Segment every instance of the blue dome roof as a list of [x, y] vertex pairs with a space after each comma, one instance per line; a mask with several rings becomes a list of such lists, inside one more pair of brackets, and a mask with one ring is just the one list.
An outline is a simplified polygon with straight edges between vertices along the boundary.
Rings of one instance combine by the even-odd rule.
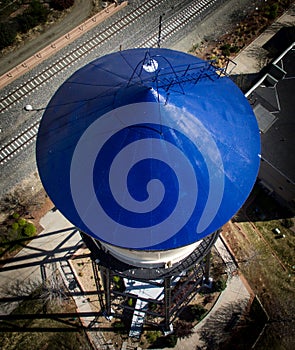
[[104, 242], [120, 247], [144, 250], [163, 250], [176, 248], [193, 243], [212, 233], [228, 221], [240, 208], [248, 196], [256, 179], [259, 166], [260, 140], [256, 119], [245, 97], [230, 79], [219, 75], [211, 64], [191, 55], [166, 49], [132, 49], [111, 54], [97, 59], [72, 75], [58, 90], [48, 105], [41, 122], [37, 142], [37, 162], [41, 179], [47, 192], [56, 206], [73, 224], [86, 233]]

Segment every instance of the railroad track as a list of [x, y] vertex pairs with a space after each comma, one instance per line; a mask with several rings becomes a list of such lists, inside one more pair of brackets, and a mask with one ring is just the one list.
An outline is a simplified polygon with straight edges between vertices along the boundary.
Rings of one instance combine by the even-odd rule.
[[110, 25], [103, 31], [84, 42], [76, 48], [68, 53], [63, 57], [57, 60], [47, 67], [37, 75], [33, 77], [12, 91], [0, 100], [0, 114], [13, 105], [21, 101], [26, 96], [30, 94], [33, 90], [37, 89], [61, 72], [67, 69], [78, 60], [82, 59], [87, 54], [101, 45], [109, 39], [114, 37], [120, 31], [141, 18], [144, 14], [145, 15], [167, 0], [150, 0], [145, 2], [139, 7], [132, 12], [124, 16], [120, 19]]
[[[173, 35], [174, 35], [186, 25], [195, 18], [199, 16], [220, 0], [201, 0], [199, 1], [195, 1], [188, 6], [171, 19], [170, 19], [164, 23], [162, 31], [161, 30], [162, 38], [165, 40], [169, 39]], [[155, 31], [144, 41], [137, 47], [155, 47], [158, 43], [158, 31]]]
[[34, 142], [38, 131], [39, 125], [41, 118], [40, 118], [35, 122], [33, 123], [27, 128], [11, 139], [10, 141], [0, 148], [0, 165], [4, 164], [21, 151], [25, 148], [29, 146], [32, 142]]
[[[109, 26], [102, 32], [94, 36], [70, 52], [65, 56], [57, 60], [38, 74], [30, 79], [25, 83], [16, 88], [0, 100], [0, 114], [13, 105], [20, 102], [26, 96], [46, 83], [54, 77], [82, 58], [122, 30], [142, 17], [154, 9], [167, 0], [148, 0], [132, 12], [124, 16]], [[219, 0], [202, 0], [195, 1], [164, 23], [162, 31], [162, 40], [166, 40], [182, 28], [193, 19], [201, 15], [205, 11], [215, 4]], [[16, 136], [9, 140], [5, 145], [0, 148], [0, 165], [4, 164], [11, 159], [28, 146], [35, 140], [38, 130], [40, 119]], [[138, 47], [155, 47], [158, 43], [158, 31], [153, 31], [146, 40], [142, 41]]]

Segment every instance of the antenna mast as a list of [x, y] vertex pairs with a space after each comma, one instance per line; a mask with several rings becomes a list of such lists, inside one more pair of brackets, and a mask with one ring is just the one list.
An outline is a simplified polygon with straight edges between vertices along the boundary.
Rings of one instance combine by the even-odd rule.
[[161, 36], [162, 19], [162, 15], [160, 15], [159, 22], [159, 27], [158, 38], [157, 47], [160, 48]]

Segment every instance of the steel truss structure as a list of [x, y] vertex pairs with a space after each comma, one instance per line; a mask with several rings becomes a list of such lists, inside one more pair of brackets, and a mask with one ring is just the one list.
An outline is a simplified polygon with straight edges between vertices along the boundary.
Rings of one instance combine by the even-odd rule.
[[[138, 312], [145, 314], [144, 323], [146, 325], [159, 327], [168, 332], [171, 324], [179, 314], [182, 308], [189, 303], [192, 299], [209, 280], [210, 262], [211, 249], [219, 235], [219, 230], [211, 235], [204, 238], [202, 242], [188, 257], [171, 267], [167, 268], [164, 267], [155, 269], [132, 266], [120, 261], [113, 256], [95, 239], [81, 232], [82, 239], [91, 253], [92, 264], [98, 295], [106, 317], [115, 316], [113, 317], [123, 318], [123, 314], [128, 310], [133, 313]], [[122, 279], [127, 279], [134, 282], [138, 281], [162, 288], [164, 296], [161, 300], [149, 298], [145, 298], [128, 292], [123, 289], [119, 290], [113, 282], [114, 276], [118, 276]], [[148, 308], [140, 309], [136, 308], [135, 303], [130, 306], [127, 302], [128, 299], [137, 299], [149, 304]], [[100, 283], [99, 272], [102, 280], [102, 284]]]

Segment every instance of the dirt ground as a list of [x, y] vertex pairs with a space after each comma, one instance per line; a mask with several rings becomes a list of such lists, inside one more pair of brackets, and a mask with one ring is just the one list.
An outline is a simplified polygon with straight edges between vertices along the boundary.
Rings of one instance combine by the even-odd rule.
[[[244, 275], [254, 292], [260, 299], [269, 317], [269, 321], [263, 335], [261, 341], [257, 345], [257, 350], [268, 348], [272, 343], [273, 349], [294, 349], [295, 341], [294, 333], [295, 329], [294, 315], [295, 309], [294, 301], [295, 289], [295, 278], [294, 269], [295, 265], [291, 266], [287, 263], [294, 258], [294, 251], [290, 250], [287, 257], [284, 261], [281, 255], [276, 251], [275, 246], [276, 240], [268, 241], [263, 228], [267, 227], [269, 221], [265, 221], [261, 225], [257, 222], [251, 222], [246, 214], [247, 210], [247, 204], [239, 213], [238, 218], [235, 218], [224, 226], [223, 232], [223, 236], [234, 255], [238, 264], [240, 270]], [[291, 246], [291, 242], [294, 238], [291, 229], [288, 234]], [[272, 225], [278, 225], [280, 220], [271, 220]], [[288, 241], [280, 241], [283, 243], [288, 247]]]
[[46, 193], [43, 187], [39, 178], [38, 174], [36, 172], [28, 176], [25, 180], [20, 183], [9, 193], [1, 199], [0, 204], [0, 225], [7, 216], [15, 212], [19, 213], [23, 217], [33, 222], [37, 229], [37, 234], [41, 232], [44, 229], [40, 225], [40, 219], [50, 210], [54, 207], [52, 202]]

